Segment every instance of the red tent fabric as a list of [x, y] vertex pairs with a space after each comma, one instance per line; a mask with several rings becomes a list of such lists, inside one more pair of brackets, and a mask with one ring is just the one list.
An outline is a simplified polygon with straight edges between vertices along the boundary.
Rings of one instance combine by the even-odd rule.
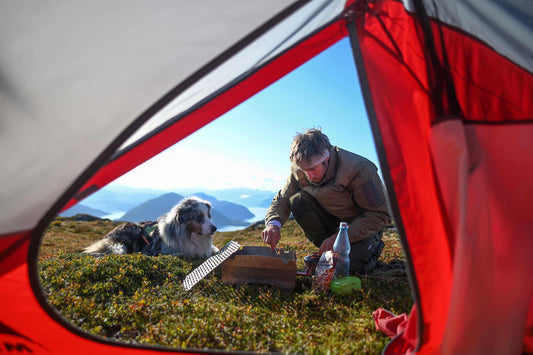
[[439, 19], [429, 17], [421, 2], [417, 2], [417, 12], [406, 12], [401, 2], [385, 1], [357, 8], [357, 30], [361, 53], [359, 68], [364, 67], [368, 87], [367, 100], [371, 102], [388, 164], [398, 211], [416, 282], [419, 311], [410, 315], [418, 318], [420, 343], [418, 354], [488, 354], [521, 353], [524, 338], [531, 339], [531, 323], [526, 321], [532, 294], [533, 240], [531, 233], [533, 218], [529, 212], [529, 196], [533, 196], [533, 160], [527, 152], [533, 148], [532, 132], [533, 102], [531, 98], [533, 79], [531, 72], [503, 56], [478, 38], [473, 37]]
[[[521, 0], [493, 2], [470, 0], [461, 2], [413, 0], [298, 1], [288, 6], [282, 1], [265, 2], [260, 10], [236, 0], [234, 6], [215, 5], [206, 12], [202, 6], [186, 8], [172, 1], [164, 10], [140, 1], [115, 2], [105, 13], [98, 3], [24, 6], [24, 2], [4, 2], [0, 14], [0, 120], [0, 156], [3, 160], [0, 239], [0, 352], [69, 353], [156, 353], [154, 348], [113, 343], [88, 335], [68, 324], [46, 303], [37, 279], [38, 244], [47, 225], [54, 215], [211, 121], [342, 38], [350, 35], [364, 96], [394, 214], [406, 254], [415, 306], [385, 350], [384, 354], [510, 354], [533, 351], [533, 237], [533, 217], [528, 203], [533, 193], [533, 162], [531, 157], [533, 129], [533, 8]], [[197, 41], [179, 41], [179, 27], [196, 10], [195, 16], [212, 16], [197, 34]], [[222, 26], [226, 9], [242, 22], [242, 26]], [[45, 40], [59, 36], [67, 46]], [[102, 64], [101, 57], [116, 58]], [[64, 163], [64, 169], [57, 169], [58, 162]], [[142, 67], [143, 58], [151, 64]], [[182, 23], [171, 16], [182, 16]]]

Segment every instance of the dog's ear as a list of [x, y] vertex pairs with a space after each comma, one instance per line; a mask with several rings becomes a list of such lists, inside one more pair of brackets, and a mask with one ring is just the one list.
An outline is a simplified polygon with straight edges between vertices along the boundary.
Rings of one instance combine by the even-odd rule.
[[205, 203], [205, 204], [207, 207], [207, 214], [208, 218], [211, 218], [211, 205], [209, 203]]
[[189, 206], [180, 206], [182, 207], [178, 209], [176, 213], [177, 214], [176, 217], [177, 220], [179, 225], [185, 224], [188, 220], [192, 210], [193, 209]]

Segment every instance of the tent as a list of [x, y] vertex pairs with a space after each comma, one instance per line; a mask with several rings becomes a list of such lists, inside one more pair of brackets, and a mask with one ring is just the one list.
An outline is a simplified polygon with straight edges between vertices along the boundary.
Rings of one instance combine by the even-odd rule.
[[44, 299], [37, 277], [37, 261], [40, 239], [52, 217], [213, 120], [343, 38], [349, 36], [391, 204], [408, 261], [414, 305], [404, 329], [384, 348], [384, 354], [504, 354], [533, 353], [533, 216], [529, 201], [533, 195], [533, 34], [533, 7], [529, 0], [407, 0], [403, 2], [394, 0], [230, 1], [69, 1], [1, 0], [0, 5], [0, 273], [0, 353], [83, 353], [146, 354], [162, 351], [149, 347], [111, 343], [79, 331], [54, 312]]

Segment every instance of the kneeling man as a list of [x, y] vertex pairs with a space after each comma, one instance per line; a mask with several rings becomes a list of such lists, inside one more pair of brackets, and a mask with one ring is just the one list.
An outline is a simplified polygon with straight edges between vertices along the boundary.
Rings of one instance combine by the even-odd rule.
[[361, 156], [331, 145], [327, 136], [318, 129], [311, 129], [303, 133], [297, 134], [293, 140], [289, 157], [292, 163], [290, 175], [285, 185], [274, 198], [265, 218], [266, 226], [262, 233], [262, 240], [274, 249], [281, 238], [281, 227], [289, 217], [291, 213], [310, 241], [319, 248], [320, 253], [333, 249], [340, 221], [349, 223], [349, 238], [351, 243], [350, 262], [350, 274], [364, 274], [373, 270], [384, 246], [382, 239], [382, 229], [390, 223], [390, 219], [383, 184], [377, 173], [377, 167], [369, 160]]

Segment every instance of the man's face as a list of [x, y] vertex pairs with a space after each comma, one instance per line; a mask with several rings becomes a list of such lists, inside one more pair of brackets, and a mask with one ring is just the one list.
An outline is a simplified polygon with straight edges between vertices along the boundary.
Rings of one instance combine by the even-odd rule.
[[303, 171], [304, 171], [309, 181], [316, 183], [320, 183], [324, 178], [328, 168], [329, 164], [329, 154], [325, 157], [317, 161], [315, 159], [311, 159], [311, 163], [307, 163], [301, 162], [298, 167]]

